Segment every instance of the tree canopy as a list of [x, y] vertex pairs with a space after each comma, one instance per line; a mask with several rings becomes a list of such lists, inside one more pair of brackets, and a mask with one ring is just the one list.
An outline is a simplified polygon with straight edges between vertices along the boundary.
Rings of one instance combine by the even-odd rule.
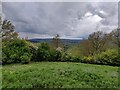
[[2, 20], [2, 17], [0, 17], [0, 28], [1, 26], [0, 32], [1, 36], [0, 37], [1, 38], [3, 42], [7, 42], [14, 39], [18, 38], [18, 33], [13, 30], [15, 30], [15, 26], [13, 25], [11, 21], [7, 20]]

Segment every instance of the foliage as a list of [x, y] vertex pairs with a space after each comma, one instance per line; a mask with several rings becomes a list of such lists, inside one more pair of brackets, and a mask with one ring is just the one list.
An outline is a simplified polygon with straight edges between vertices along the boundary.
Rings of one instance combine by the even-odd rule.
[[5, 42], [10, 42], [8, 41], [13, 40], [17, 38], [18, 38], [18, 33], [14, 31], [15, 27], [9, 20], [3, 20], [3, 22], [1, 16], [0, 19], [0, 25], [1, 27], [0, 34], [3, 36], [1, 37], [0, 38], [2, 38], [2, 41]]
[[30, 57], [28, 53], [24, 53], [24, 55], [20, 56], [20, 57], [22, 64], [26, 64], [30, 62]]
[[28, 41], [26, 42], [30, 50], [31, 55], [32, 53], [31, 60], [31, 61], [35, 61], [36, 60], [37, 50], [38, 49], [37, 45]]
[[95, 57], [95, 63], [101, 64], [112, 65], [116, 66], [120, 66], [120, 57], [118, 53], [118, 50], [114, 49], [110, 49], [112, 50], [108, 50], [105, 52], [100, 53], [102, 54], [97, 54]]
[[62, 53], [60, 51], [56, 50], [55, 57], [57, 61], [60, 61], [62, 56]]
[[88, 39], [82, 41], [81, 44], [81, 45], [83, 48], [82, 47], [83, 55], [87, 56], [92, 55], [94, 55], [100, 53], [105, 50], [106, 50], [105, 44], [106, 45], [108, 39], [108, 35], [107, 34], [102, 32], [103, 31], [96, 31], [98, 32], [94, 32], [88, 36]]
[[52, 47], [56, 49], [59, 47], [63, 47], [62, 42], [61, 44], [60, 36], [57, 34], [54, 38], [53, 36], [52, 43]]
[[82, 62], [85, 63], [94, 63], [94, 57], [92, 56], [85, 56], [84, 58], [83, 56]]
[[51, 49], [50, 52], [50, 59], [49, 57], [50, 60], [48, 61], [61, 61], [62, 57], [62, 52], [58, 50], [54, 49]]
[[120, 30], [118, 29], [116, 29], [114, 30], [108, 34], [109, 38], [109, 41], [113, 43], [113, 44], [118, 46], [120, 41], [120, 37], [119, 39], [120, 34]]
[[41, 43], [39, 47], [38, 48], [36, 58], [37, 61], [48, 61], [50, 57], [50, 48], [48, 44], [49, 43]]
[[[120, 64], [120, 57], [117, 52], [119, 51], [115, 50], [116, 46], [115, 47], [109, 46], [111, 47], [106, 48], [107, 45], [113, 43], [119, 46], [120, 47], [119, 33], [118, 30], [112, 31], [111, 33], [107, 34], [103, 33], [102, 31], [98, 31], [93, 33], [89, 35], [88, 39], [82, 41], [80, 45], [80, 50], [78, 46], [76, 46], [72, 45], [72, 47], [64, 46], [64, 53], [63, 50], [63, 46], [60, 40], [60, 39], [59, 35], [57, 35], [53, 38], [51, 48], [50, 45], [47, 43], [41, 43], [38, 47], [30, 42], [23, 40], [18, 39], [18, 33], [14, 31], [15, 28], [13, 24], [8, 20], [4, 20], [3, 22], [0, 16], [0, 28], [1, 26], [0, 34], [2, 34], [2, 37], [1, 37], [3, 41], [2, 44], [3, 44], [2, 51], [3, 51], [2, 56], [2, 62], [3, 64], [12, 63], [29, 63], [32, 58], [32, 61], [58, 61], [75, 62], [92, 63], [97, 64], [114, 65], [119, 66]], [[80, 57], [84, 57], [85, 58], [80, 58]], [[108, 44], [106, 44], [107, 42]], [[112, 49], [110, 48], [112, 47]]]
[[118, 50], [114, 49], [110, 49], [112, 50], [108, 50], [104, 52], [97, 54], [93, 56], [85, 56], [82, 61], [84, 63], [91, 63], [103, 65], [109, 65], [116, 66], [120, 66], [120, 57], [118, 53]]
[[96, 31], [98, 32], [95, 32], [89, 35], [88, 40], [90, 43], [90, 45], [93, 51], [92, 53], [93, 55], [98, 53], [102, 53], [100, 52], [104, 51], [104, 45], [106, 44], [107, 38], [107, 34], [106, 34], [101, 31]]
[[62, 53], [59, 49], [51, 48], [53, 47], [50, 48], [49, 44], [44, 42], [43, 44], [42, 42], [38, 48], [36, 57], [36, 61], [61, 61]]
[[31, 54], [32, 55], [30, 52], [29, 46], [27, 44], [25, 40], [15, 39], [17, 40], [14, 40], [9, 43], [10, 42], [3, 43], [2, 51], [3, 55], [3, 56], [2, 60], [3, 64], [12, 63], [20, 63], [22, 58], [22, 56], [23, 58], [25, 54], [26, 56], [26, 53], [29, 58], [28, 60], [32, 59], [31, 58]]
[[101, 65], [83, 64], [79, 63], [61, 62], [40, 62], [36, 63], [32, 63], [24, 65], [18, 64], [6, 65], [2, 67], [2, 76], [3, 74], [2, 81], [2, 87], [5, 88], [118, 88], [118, 67], [107, 66]]
[[81, 58], [76, 56], [71, 56], [66, 54], [66, 55], [63, 56], [62, 61], [69, 62], [81, 62]]
[[[80, 49], [81, 53], [83, 56], [87, 56], [91, 55], [93, 51], [88, 40], [87, 39], [82, 41], [81, 41], [80, 45]], [[82, 47], [82, 48], [81, 49], [81, 47]]]

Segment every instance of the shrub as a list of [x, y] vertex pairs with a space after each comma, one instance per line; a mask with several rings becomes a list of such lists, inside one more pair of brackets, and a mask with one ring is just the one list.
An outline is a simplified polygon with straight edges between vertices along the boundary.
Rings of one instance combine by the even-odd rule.
[[62, 52], [58, 51], [59, 50], [52, 49], [50, 52], [50, 61], [61, 61], [62, 57]]
[[38, 48], [36, 56], [36, 61], [48, 61], [50, 58], [50, 48], [48, 44], [49, 43], [41, 43], [39, 47]]
[[62, 53], [60, 51], [56, 50], [56, 52], [54, 56], [56, 57], [54, 58], [58, 61], [61, 61]]
[[108, 65], [119, 66], [120, 66], [120, 57], [118, 53], [118, 50], [112, 49], [110, 50], [105, 51], [107, 52], [103, 52], [100, 54], [95, 55], [95, 63]]
[[6, 55], [3, 51], [2, 56], [2, 64], [4, 64], [8, 62], [9, 61], [11, 60], [8, 60]]
[[30, 52], [32, 54], [31, 59], [31, 61], [36, 61], [37, 50], [38, 48], [36, 45], [30, 42], [27, 42], [29, 46]]
[[84, 58], [83, 56], [82, 62], [85, 63], [94, 63], [94, 57], [92, 56], [85, 56]]
[[26, 64], [30, 62], [31, 56], [27, 53], [24, 54], [24, 55], [20, 57], [22, 64]]
[[62, 61], [73, 62], [81, 62], [81, 58], [79, 57], [67, 55], [64, 55], [62, 59]]
[[111, 50], [108, 50], [104, 52], [97, 54], [93, 56], [84, 57], [82, 61], [84, 63], [91, 63], [103, 65], [109, 65], [116, 66], [120, 66], [120, 57], [118, 53], [118, 50], [114, 49], [109, 49]]
[[71, 62], [81, 62], [81, 58], [76, 56], [72, 57], [71, 58]]
[[52, 48], [50, 48], [49, 44], [44, 42], [43, 44], [42, 42], [38, 48], [36, 56], [36, 61], [61, 61], [62, 53], [62, 52], [56, 49]]
[[39, 48], [37, 52], [37, 61], [48, 61], [50, 56], [49, 53], [49, 51], [47, 51], [41, 48]]
[[31, 55], [29, 47], [25, 40], [15, 39], [17, 40], [10, 41], [12, 42], [3, 43], [2, 53], [3, 59], [2, 57], [2, 62], [3, 64], [12, 63], [20, 63], [21, 62], [21, 58], [19, 57], [24, 56], [25, 53], [27, 53], [29, 56], [30, 59], [32, 54]]

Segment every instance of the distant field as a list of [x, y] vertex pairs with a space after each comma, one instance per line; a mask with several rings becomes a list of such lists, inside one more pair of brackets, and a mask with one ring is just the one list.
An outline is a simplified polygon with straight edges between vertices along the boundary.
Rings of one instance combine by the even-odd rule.
[[74, 46], [70, 47], [67, 51], [68, 55], [73, 56], [77, 56], [81, 57], [81, 52], [79, 47], [77, 46]]
[[96, 88], [108, 88], [106, 87], [113, 88], [117, 88], [118, 86], [118, 67], [107, 66], [101, 65], [83, 64], [79, 63], [63, 62], [41, 62], [37, 63], [31, 63], [26, 65], [16, 64], [9, 65], [3, 66], [2, 71], [3, 76], [2, 79], [3, 88]]

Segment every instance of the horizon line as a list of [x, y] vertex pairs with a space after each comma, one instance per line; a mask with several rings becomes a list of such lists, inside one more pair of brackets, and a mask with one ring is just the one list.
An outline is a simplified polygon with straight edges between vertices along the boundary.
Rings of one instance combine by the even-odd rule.
[[[79, 38], [69, 37], [60, 37], [60, 39], [70, 39], [79, 40], [83, 40], [83, 38]], [[54, 37], [39, 37], [41, 38], [37, 37], [39, 38], [28, 38], [29, 40], [32, 39], [52, 39]]]

